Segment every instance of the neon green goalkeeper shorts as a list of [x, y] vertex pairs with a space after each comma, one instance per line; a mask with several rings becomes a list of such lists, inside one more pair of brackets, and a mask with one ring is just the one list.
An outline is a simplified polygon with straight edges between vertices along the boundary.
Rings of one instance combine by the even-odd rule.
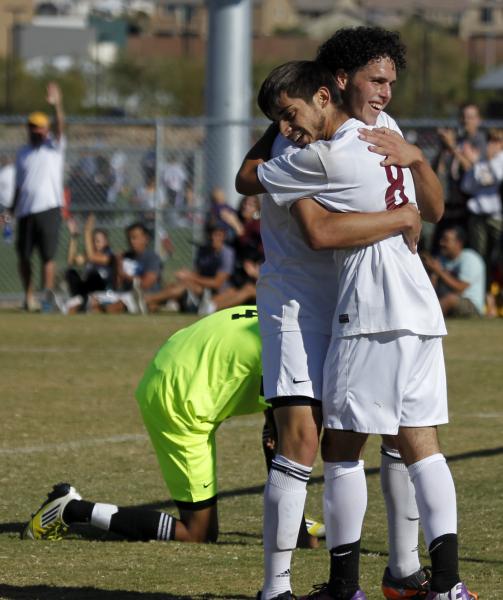
[[177, 398], [162, 372], [152, 369], [148, 376], [144, 378], [137, 390], [136, 395], [141, 413], [157, 457], [165, 482], [174, 501], [193, 503], [208, 500], [217, 494], [216, 456], [216, 441], [215, 437], [217, 426], [211, 423], [191, 422], [187, 411], [176, 407], [176, 400], [171, 402], [164, 399]]

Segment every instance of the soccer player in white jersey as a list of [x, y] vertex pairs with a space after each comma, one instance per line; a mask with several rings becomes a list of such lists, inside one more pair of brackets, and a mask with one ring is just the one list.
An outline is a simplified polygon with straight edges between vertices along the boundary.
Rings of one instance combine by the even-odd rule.
[[[470, 600], [470, 595], [458, 575], [456, 497], [452, 477], [439, 447], [436, 426], [448, 421], [445, 374], [441, 338], [446, 332], [439, 304], [421, 262], [398, 235], [363, 247], [337, 251], [334, 258], [339, 289], [330, 342], [323, 375], [323, 418], [325, 429], [322, 450], [325, 467], [325, 517], [331, 566], [329, 582], [309, 597], [324, 600], [362, 600], [367, 597], [359, 588], [359, 549], [362, 524], [366, 506], [366, 486], [361, 453], [369, 433], [398, 435], [401, 452], [413, 482], [422, 524], [432, 563], [431, 589], [426, 600]], [[344, 212], [394, 210], [415, 201], [413, 178], [407, 164], [389, 165], [393, 160], [375, 155], [360, 138], [362, 121], [342, 119], [326, 71], [320, 64], [298, 61], [276, 68], [264, 83], [259, 96], [259, 103], [264, 113], [278, 123], [283, 134], [293, 141], [315, 142], [296, 153], [280, 156], [263, 165], [258, 157], [246, 157], [239, 178], [254, 188], [254, 193], [268, 191], [276, 203], [294, 210], [300, 199], [310, 196], [331, 210]], [[319, 85], [311, 95], [306, 94], [305, 81], [317, 79]]]
[[[267, 396], [274, 406], [281, 406], [275, 410], [280, 442], [278, 473], [271, 472], [265, 493], [264, 520], [265, 579], [262, 594], [264, 600], [291, 597], [289, 572], [292, 544], [300, 524], [307, 477], [318, 447], [319, 400], [321, 392], [322, 366], [335, 302], [336, 286], [330, 272], [334, 268], [330, 252], [314, 252], [305, 246], [301, 238], [301, 230], [310, 229], [312, 249], [366, 245], [394, 232], [383, 230], [387, 219], [408, 217], [405, 211], [367, 215], [329, 213], [317, 203], [302, 201], [296, 204], [292, 214], [300, 218], [300, 226], [285, 209], [266, 201], [262, 205], [261, 225], [266, 257], [258, 287], [258, 302], [261, 320], [261, 333], [265, 341], [264, 362], [271, 367], [265, 378]], [[331, 69], [343, 94], [343, 114], [356, 113], [366, 124], [378, 124], [398, 129], [393, 120], [382, 111], [391, 98], [391, 87], [396, 78], [396, 72], [405, 65], [404, 48], [397, 34], [377, 28], [357, 28], [342, 40], [345, 51], [333, 55]], [[403, 589], [409, 597], [414, 589], [424, 596], [425, 574], [420, 570], [417, 549], [417, 512], [414, 508], [414, 497], [406, 468], [389, 442], [388, 450], [382, 457], [381, 476], [389, 521], [390, 561], [399, 568], [390, 584], [390, 594]], [[379, 150], [414, 161], [413, 173], [422, 212], [426, 220], [437, 221], [442, 213], [443, 202], [441, 188], [433, 172], [417, 147], [407, 144], [401, 136], [384, 135], [374, 129], [369, 140], [380, 142]], [[260, 158], [269, 157], [271, 144], [277, 134], [273, 128], [251, 152]], [[289, 143], [279, 135], [274, 142], [273, 155], [279, 155]], [[288, 463], [304, 469], [304, 482], [295, 477], [294, 470], [280, 472]], [[280, 506], [296, 504], [298, 513], [282, 519]], [[340, 30], [329, 40], [336, 49], [346, 30]], [[309, 382], [295, 376], [296, 372], [309, 372]], [[302, 352], [288, 352], [289, 347], [302, 348]], [[295, 143], [308, 143], [303, 138]], [[238, 185], [244, 185], [238, 176]]]

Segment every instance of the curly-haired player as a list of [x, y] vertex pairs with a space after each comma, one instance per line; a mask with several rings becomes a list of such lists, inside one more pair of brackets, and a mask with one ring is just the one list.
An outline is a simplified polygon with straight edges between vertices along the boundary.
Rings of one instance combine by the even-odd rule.
[[401, 41], [399, 33], [383, 29], [379, 27], [341, 28], [322, 44], [318, 47], [316, 59], [334, 73], [339, 69], [344, 69], [348, 74], [353, 74], [373, 61], [388, 57], [393, 63], [397, 73], [405, 69], [406, 65], [406, 47]]
[[[367, 124], [378, 123], [382, 112], [391, 99], [392, 89], [398, 73], [406, 68], [406, 47], [401, 41], [399, 33], [376, 27], [343, 28], [337, 31], [318, 48], [316, 60], [329, 69], [335, 77], [341, 96], [343, 106], [349, 114]], [[389, 436], [383, 436], [381, 470], [381, 484], [386, 506], [388, 522], [389, 554], [388, 564], [383, 577], [383, 592], [387, 598], [395, 598], [398, 589], [404, 589], [409, 596], [415, 588], [420, 598], [425, 592], [426, 577], [420, 566], [418, 551], [418, 514], [414, 492], [407, 469], [398, 452], [396, 440]], [[420, 207], [421, 184], [425, 177], [432, 183], [435, 179], [425, 158], [411, 166]], [[380, 146], [388, 134], [377, 130], [374, 137], [367, 140]], [[402, 501], [397, 503], [395, 497], [401, 497]]]

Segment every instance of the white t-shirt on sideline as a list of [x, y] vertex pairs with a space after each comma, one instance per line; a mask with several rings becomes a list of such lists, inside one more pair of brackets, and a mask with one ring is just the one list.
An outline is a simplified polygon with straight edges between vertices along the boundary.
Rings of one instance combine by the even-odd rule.
[[16, 155], [16, 186], [20, 191], [15, 213], [17, 218], [63, 206], [63, 192], [64, 154], [66, 146], [65, 138], [61, 137], [59, 141], [50, 136], [38, 148], [30, 145], [23, 146]]

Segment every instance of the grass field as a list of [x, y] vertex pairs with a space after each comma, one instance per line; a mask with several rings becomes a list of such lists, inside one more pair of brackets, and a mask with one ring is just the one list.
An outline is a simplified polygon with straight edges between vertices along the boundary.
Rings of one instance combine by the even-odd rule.
[[[221, 537], [217, 545], [186, 545], [175, 543], [134, 543], [85, 537], [76, 533], [61, 542], [20, 541], [18, 531], [55, 481], [71, 481], [86, 499], [173, 510], [133, 399], [133, 391], [149, 359], [168, 335], [192, 320], [178, 315], [132, 317], [33, 315], [3, 311], [0, 315], [1, 438], [0, 443], [0, 599], [158, 600], [253, 599], [261, 583], [261, 494], [265, 476], [260, 447], [261, 416], [235, 418], [224, 424], [218, 434]], [[443, 449], [449, 459], [457, 486], [460, 529], [460, 567], [464, 580], [486, 600], [503, 598], [503, 320], [497, 321], [451, 321], [445, 347], [449, 381], [451, 424], [440, 431]], [[369, 504], [362, 543], [362, 586], [371, 600], [381, 598], [379, 584], [386, 561], [386, 528], [378, 474], [378, 440], [372, 439], [366, 457], [369, 491]], [[293, 566], [293, 580], [296, 593], [306, 593], [313, 583], [326, 580], [328, 562], [325, 549], [296, 551]], [[321, 518], [321, 463], [317, 463], [309, 493], [307, 514]]]

